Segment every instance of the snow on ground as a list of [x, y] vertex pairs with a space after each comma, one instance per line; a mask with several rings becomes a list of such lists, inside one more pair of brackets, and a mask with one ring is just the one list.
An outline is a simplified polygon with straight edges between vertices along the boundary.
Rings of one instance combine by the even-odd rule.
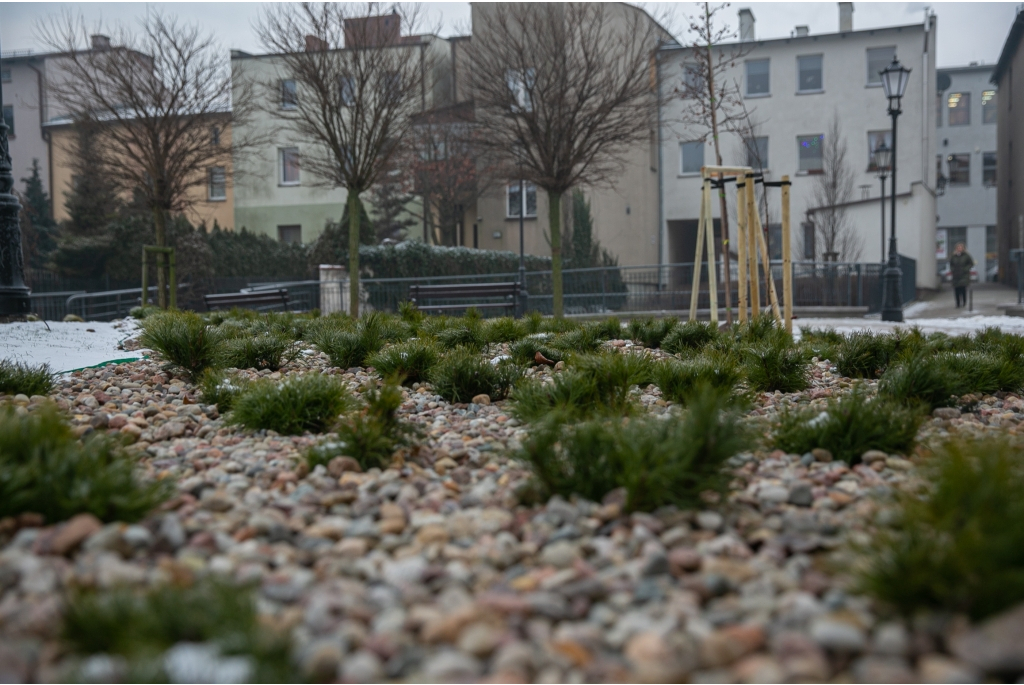
[[794, 320], [794, 334], [798, 329], [817, 328], [834, 328], [837, 332], [845, 333], [861, 330], [868, 330], [877, 332], [891, 330], [896, 326], [919, 327], [923, 333], [942, 332], [952, 335], [968, 333], [988, 327], [996, 327], [1007, 332], [1024, 334], [1024, 318], [1007, 316], [989, 316], [981, 315], [968, 317], [946, 318], [909, 318], [914, 314], [912, 305], [905, 312], [905, 323], [882, 322], [877, 315], [870, 318], [802, 318]]
[[48, 364], [54, 371], [65, 372], [114, 360], [142, 358], [142, 353], [119, 349], [119, 343], [136, 334], [138, 327], [132, 319], [112, 323], [106, 322], [20, 322], [0, 324], [0, 359], [8, 359], [33, 365]]

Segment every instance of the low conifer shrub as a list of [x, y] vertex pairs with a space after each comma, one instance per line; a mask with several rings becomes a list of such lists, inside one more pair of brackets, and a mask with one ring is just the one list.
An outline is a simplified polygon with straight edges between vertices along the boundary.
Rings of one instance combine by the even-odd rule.
[[861, 388], [855, 388], [854, 392], [844, 398], [832, 399], [824, 410], [810, 409], [799, 411], [783, 411], [774, 432], [775, 446], [789, 453], [803, 454], [817, 448], [828, 449], [835, 457], [853, 465], [859, 463], [863, 454], [869, 450], [880, 450], [888, 454], [909, 454], [915, 443], [917, 431], [924, 418], [920, 412], [880, 398], [869, 398]]
[[279, 332], [263, 332], [261, 333], [252, 333], [226, 340], [222, 343], [220, 361], [222, 366], [243, 369], [250, 369], [277, 371], [284, 364], [295, 359], [301, 348], [295, 345], [291, 337]]
[[556, 335], [549, 343], [550, 347], [560, 351], [564, 354], [569, 354], [573, 353], [582, 354], [595, 352], [600, 349], [602, 341], [596, 328], [589, 326], [585, 326]]
[[1024, 367], [1018, 362], [994, 355], [978, 352], [948, 352], [930, 356], [922, 353], [891, 366], [883, 375], [879, 383], [879, 394], [903, 403], [920, 403], [930, 408], [955, 405], [961, 396], [971, 393], [990, 394], [999, 391], [1019, 392], [1024, 385]]
[[976, 441], [947, 443], [923, 467], [925, 476], [918, 489], [897, 494], [895, 520], [872, 535], [864, 560], [860, 588], [909, 616], [923, 610], [968, 614], [977, 621], [1024, 602], [1024, 473], [1024, 450], [1004, 439], [988, 438]]
[[760, 392], [770, 392], [779, 391], [785, 393], [797, 392], [806, 388], [809, 384], [806, 353], [784, 338], [770, 336], [764, 341], [753, 344], [743, 350], [743, 363], [745, 375], [751, 388]]
[[222, 413], [230, 411], [233, 406], [235, 399], [249, 386], [249, 380], [238, 374], [232, 374], [219, 369], [208, 369], [203, 375], [200, 387], [204, 404], [217, 404], [218, 411]]
[[682, 361], [666, 360], [655, 364], [653, 375], [655, 384], [660, 388], [665, 398], [678, 403], [686, 403], [689, 397], [703, 387], [708, 387], [728, 393], [733, 391], [742, 378], [741, 369], [733, 357], [723, 353], [710, 350], [704, 353], [687, 358]]
[[734, 324], [731, 336], [739, 343], [743, 345], [754, 345], [768, 343], [775, 345], [792, 345], [793, 341], [791, 336], [787, 333], [778, 320], [772, 314], [761, 314], [753, 317], [747, 322], [743, 324]]
[[391, 344], [368, 358], [367, 363], [375, 369], [383, 377], [399, 376], [403, 378], [406, 385], [426, 381], [431, 370], [440, 358], [440, 351], [437, 344], [429, 339], [414, 339], [401, 343]]
[[305, 432], [322, 433], [336, 421], [341, 414], [353, 406], [352, 397], [341, 381], [334, 377], [315, 373], [308, 373], [300, 376], [291, 376], [282, 381], [263, 379], [254, 382], [235, 398], [230, 418], [233, 422], [251, 429], [273, 430], [282, 435], [297, 435]]
[[557, 414], [567, 420], [576, 420], [596, 416], [622, 416], [634, 413], [636, 405], [628, 393], [628, 386], [624, 389], [600, 382], [593, 373], [575, 368], [571, 368], [553, 375], [549, 383], [534, 379], [519, 383], [511, 394], [511, 413], [517, 418], [526, 422], [538, 422], [548, 416]]
[[48, 364], [36, 366], [5, 359], [0, 361], [0, 393], [12, 395], [23, 394], [28, 396], [49, 394], [54, 384], [54, 374]]
[[662, 341], [661, 348], [672, 354], [684, 354], [702, 350], [720, 337], [719, 330], [708, 322], [698, 321], [691, 321], [677, 325]]
[[525, 322], [509, 317], [500, 317], [486, 322], [484, 326], [484, 334], [485, 338], [488, 343], [500, 343], [505, 342], [509, 343], [517, 341], [527, 335], [527, 328]]
[[31, 512], [42, 514], [48, 523], [55, 523], [80, 513], [90, 513], [104, 521], [134, 521], [140, 519], [167, 497], [168, 489], [163, 483], [144, 483], [135, 476], [134, 462], [111, 436], [93, 434], [79, 441], [53, 405], [44, 407], [22, 417], [11, 408], [0, 409], [0, 518]]
[[517, 364], [524, 365], [535, 365], [536, 354], [540, 352], [543, 357], [553, 362], [564, 361], [566, 356], [564, 352], [552, 345], [548, 336], [530, 335], [510, 345], [510, 355]]
[[620, 320], [616, 317], [610, 317], [599, 322], [594, 322], [587, 325], [593, 329], [601, 340], [615, 340], [622, 339], [624, 330]]
[[457, 325], [451, 326], [438, 332], [436, 336], [438, 343], [445, 349], [451, 349], [457, 347], [464, 347], [480, 352], [486, 345], [488, 341], [483, 325], [478, 320], [468, 319]]
[[501, 360], [496, 363], [483, 358], [474, 350], [463, 348], [457, 348], [443, 356], [430, 372], [430, 378], [434, 391], [450, 402], [469, 402], [475, 395], [486, 394], [493, 400], [500, 400], [506, 397], [514, 384], [522, 377], [523, 370], [511, 360]]
[[655, 319], [651, 317], [645, 317], [631, 320], [628, 327], [632, 339], [648, 348], [657, 348], [661, 346], [662, 342], [673, 330], [678, 325], [678, 321], [674, 316], [662, 319]]
[[206, 369], [216, 365], [219, 359], [223, 334], [214, 326], [208, 325], [204, 319], [194, 312], [171, 310], [149, 316], [142, 321], [143, 332], [140, 341], [142, 345], [158, 352], [169, 362], [183, 370], [192, 380], [198, 379]]

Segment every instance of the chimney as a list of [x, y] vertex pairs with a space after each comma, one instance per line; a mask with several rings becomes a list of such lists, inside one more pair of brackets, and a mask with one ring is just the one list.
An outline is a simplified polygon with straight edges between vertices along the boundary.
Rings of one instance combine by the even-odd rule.
[[91, 47], [94, 50], [109, 50], [111, 46], [109, 36], [98, 34], [90, 35]]
[[344, 19], [344, 36], [346, 48], [366, 48], [399, 44], [400, 38], [401, 18], [395, 10], [391, 14], [366, 17]]
[[839, 2], [839, 32], [848, 32], [853, 31], [853, 21], [852, 17], [854, 9], [852, 2]]
[[740, 29], [740, 42], [753, 42], [755, 39], [755, 19], [752, 11], [748, 8], [738, 10]]
[[314, 52], [325, 51], [328, 49], [328, 45], [326, 41], [308, 33], [305, 37], [305, 52]]
[[796, 37], [805, 37], [809, 35], [809, 27], [806, 25], [795, 26], [795, 33]]

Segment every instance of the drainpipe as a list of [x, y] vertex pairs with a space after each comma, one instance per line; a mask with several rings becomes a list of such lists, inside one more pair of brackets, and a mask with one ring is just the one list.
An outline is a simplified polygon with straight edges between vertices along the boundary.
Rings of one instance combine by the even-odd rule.
[[45, 117], [44, 110], [45, 107], [44, 96], [43, 73], [30, 62], [26, 62], [27, 66], [35, 72], [37, 76], [37, 98], [39, 113], [39, 120], [41, 136], [47, 147], [47, 191], [50, 195], [51, 209], [51, 217], [55, 216], [55, 194], [53, 188], [53, 179], [52, 148], [51, 133], [44, 128]]
[[664, 181], [663, 166], [662, 125], [661, 114], [661, 80], [660, 76], [661, 62], [660, 58], [661, 40], [655, 52], [656, 68], [657, 122], [657, 133], [656, 138], [658, 149], [657, 159], [658, 171], [658, 253], [659, 275], [659, 287], [661, 282], [660, 273], [660, 268], [664, 261], [664, 199], [663, 185]]

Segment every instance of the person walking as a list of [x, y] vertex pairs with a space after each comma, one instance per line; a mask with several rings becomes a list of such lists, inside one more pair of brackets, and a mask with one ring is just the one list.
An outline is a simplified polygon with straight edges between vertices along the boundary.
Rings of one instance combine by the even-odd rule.
[[956, 302], [956, 307], [966, 306], [967, 302], [967, 288], [970, 283], [970, 275], [971, 269], [975, 264], [973, 258], [966, 251], [963, 243], [957, 243], [954, 252], [949, 261]]

